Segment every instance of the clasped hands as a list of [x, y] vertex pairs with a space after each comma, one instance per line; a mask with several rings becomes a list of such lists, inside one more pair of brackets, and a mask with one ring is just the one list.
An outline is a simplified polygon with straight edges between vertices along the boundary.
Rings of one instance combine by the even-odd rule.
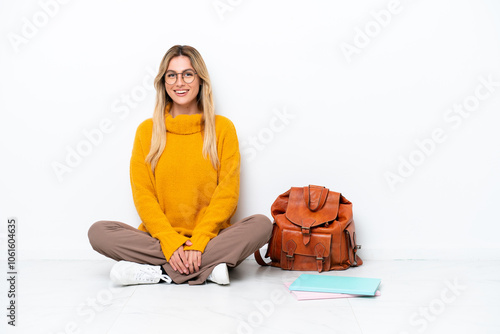
[[184, 246], [191, 246], [192, 242], [188, 239], [184, 244], [179, 247], [172, 255], [169, 261], [172, 268], [176, 271], [182, 274], [190, 274], [196, 272], [198, 272], [201, 265], [201, 252], [196, 250], [184, 250]]

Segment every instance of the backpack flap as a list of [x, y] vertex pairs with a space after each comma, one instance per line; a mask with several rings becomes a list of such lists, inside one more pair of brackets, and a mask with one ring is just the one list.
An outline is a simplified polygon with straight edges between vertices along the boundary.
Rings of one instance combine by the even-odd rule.
[[337, 218], [338, 214], [340, 198], [340, 193], [333, 192], [324, 187], [311, 185], [307, 187], [292, 187], [289, 198], [286, 214], [286, 218], [301, 229], [303, 237], [303, 244], [306, 245], [310, 242], [311, 233], [311, 229], [317, 226], [333, 221]]

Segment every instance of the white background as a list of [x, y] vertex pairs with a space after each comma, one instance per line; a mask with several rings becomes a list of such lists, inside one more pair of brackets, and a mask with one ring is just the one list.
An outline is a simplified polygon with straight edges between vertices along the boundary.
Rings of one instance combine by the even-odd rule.
[[[500, 104], [500, 6], [492, 1], [402, 0], [390, 18], [383, 15], [392, 1], [162, 1], [0, 1], [0, 111], [0, 164], [0, 213], [3, 250], [7, 217], [18, 217], [19, 259], [101, 259], [88, 244], [87, 229], [96, 220], [119, 220], [138, 227], [140, 221], [133, 204], [129, 182], [129, 162], [135, 130], [142, 121], [152, 116], [155, 95], [150, 82], [165, 52], [174, 44], [192, 45], [202, 53], [211, 75], [217, 112], [230, 118], [237, 128], [242, 156], [242, 177], [239, 208], [235, 220], [259, 212], [270, 217], [270, 206], [276, 197], [293, 186], [324, 185], [353, 201], [358, 238], [364, 259], [500, 259], [498, 204], [500, 200], [499, 108]], [[472, 100], [482, 78], [494, 80], [497, 85], [460, 124], [444, 119], [452, 106]], [[402, 160], [412, 158], [419, 163], [392, 187], [386, 179], [387, 172], [397, 174]], [[446, 139], [432, 147], [426, 156], [419, 149], [415, 141], [427, 141], [438, 128]], [[68, 164], [70, 152], [79, 149], [86, 154]], [[57, 177], [54, 164], [67, 165], [69, 171]], [[100, 137], [96, 132], [102, 122], [108, 122], [109, 130]], [[348, 44], [358, 52], [347, 56], [341, 49]], [[84, 133], [95, 133], [93, 144]], [[277, 118], [276, 113], [289, 115], [285, 120]]]

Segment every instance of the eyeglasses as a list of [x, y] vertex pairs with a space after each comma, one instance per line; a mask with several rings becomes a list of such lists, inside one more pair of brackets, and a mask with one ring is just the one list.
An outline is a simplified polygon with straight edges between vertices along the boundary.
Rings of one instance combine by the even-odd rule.
[[180, 74], [182, 75], [182, 78], [185, 83], [188, 84], [193, 82], [197, 73], [194, 71], [189, 69], [182, 72], [183, 73], [177, 73], [173, 71], [167, 71], [165, 75], [165, 82], [170, 85], [174, 84], [177, 80], [177, 76]]

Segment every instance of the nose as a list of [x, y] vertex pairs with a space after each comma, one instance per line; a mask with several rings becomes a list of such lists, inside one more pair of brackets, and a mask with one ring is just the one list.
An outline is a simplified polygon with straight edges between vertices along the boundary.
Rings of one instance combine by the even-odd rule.
[[183, 86], [184, 84], [183, 78], [182, 77], [182, 73], [177, 73], [176, 76], [176, 83], [175, 81], [176, 86]]

